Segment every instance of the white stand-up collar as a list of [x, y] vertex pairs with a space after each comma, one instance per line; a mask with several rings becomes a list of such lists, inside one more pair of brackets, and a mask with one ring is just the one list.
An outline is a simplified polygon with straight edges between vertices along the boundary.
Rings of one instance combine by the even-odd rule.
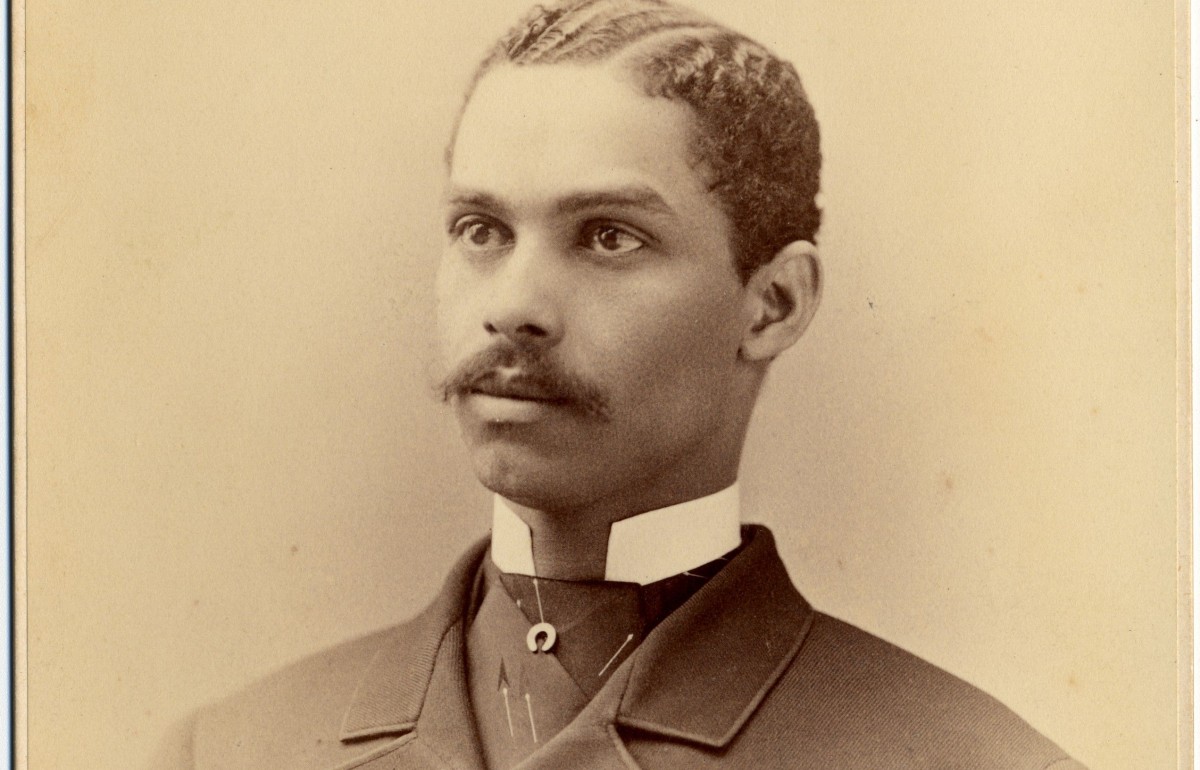
[[[711, 495], [640, 514], [614, 523], [610, 529], [606, 561], [605, 580], [646, 585], [703, 565], [736, 548], [740, 542], [740, 500], [737, 482], [723, 490]], [[506, 500], [497, 494], [494, 498], [491, 548], [491, 559], [500, 570], [507, 573], [535, 576], [531, 530]]]

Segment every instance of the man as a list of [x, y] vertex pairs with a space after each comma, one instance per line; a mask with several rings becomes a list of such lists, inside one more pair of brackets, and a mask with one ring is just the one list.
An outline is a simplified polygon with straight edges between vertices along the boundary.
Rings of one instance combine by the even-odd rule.
[[800, 338], [817, 308], [822, 278], [816, 251], [820, 155], [817, 123], [794, 69], [757, 44], [690, 11], [653, 0], [577, 0], [555, 9], [538, 8], [502, 40], [478, 70], [449, 147], [444, 251], [438, 280], [439, 327], [448, 374], [442, 388], [459, 421], [477, 476], [496, 496], [491, 538], [464, 556], [430, 609], [408, 622], [301, 662], [197, 716], [163, 755], [160, 766], [211, 768], [1065, 768], [1079, 765], [992, 698], [895, 647], [814, 610], [792, 586], [767, 529], [739, 524], [737, 470], [750, 415], [770, 362]]

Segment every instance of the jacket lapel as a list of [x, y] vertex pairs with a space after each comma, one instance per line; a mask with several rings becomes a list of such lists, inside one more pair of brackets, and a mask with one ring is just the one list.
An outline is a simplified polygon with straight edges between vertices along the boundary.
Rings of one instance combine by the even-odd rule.
[[795, 589], [777, 552], [771, 533], [762, 526], [746, 526], [743, 530], [747, 545], [695, 595], [648, 636], [632, 659], [629, 683], [614, 720], [618, 725], [646, 735], [683, 741], [718, 750], [728, 745], [750, 718], [797, 653], [813, 622], [813, 609]]
[[470, 603], [479, 564], [488, 543], [484, 540], [470, 549], [453, 568], [435, 602], [415, 619], [399, 627], [383, 644], [362, 677], [360, 685], [344, 717], [340, 738], [345, 744], [393, 737], [397, 739], [379, 747], [374, 760], [354, 767], [373, 770], [392, 767], [483, 769], [467, 692], [463, 648], [463, 609]]
[[560, 770], [567, 767], [576, 770], [637, 770], [637, 765], [626, 749], [617, 732], [614, 720], [629, 679], [629, 666], [623, 664], [572, 722], [547, 743], [518, 766], [518, 770]]

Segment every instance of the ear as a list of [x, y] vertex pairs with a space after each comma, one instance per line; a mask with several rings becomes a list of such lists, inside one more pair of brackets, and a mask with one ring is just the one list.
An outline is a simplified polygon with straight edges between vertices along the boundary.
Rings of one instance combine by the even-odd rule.
[[749, 361], [770, 361], [794, 344], [804, 332], [815, 314], [821, 295], [821, 269], [815, 246], [807, 241], [795, 241], [782, 248], [769, 263], [763, 265], [751, 276], [746, 286], [746, 310], [747, 326], [739, 351], [740, 358]]

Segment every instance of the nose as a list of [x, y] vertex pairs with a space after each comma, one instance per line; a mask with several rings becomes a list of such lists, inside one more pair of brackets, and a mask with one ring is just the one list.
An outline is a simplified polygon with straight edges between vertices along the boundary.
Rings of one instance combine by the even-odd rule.
[[537, 248], [518, 248], [511, 252], [496, 268], [491, 277], [492, 289], [483, 320], [484, 329], [491, 336], [504, 336], [515, 345], [526, 348], [548, 348], [557, 344], [562, 335], [562, 320], [555, 287], [557, 279], [552, 258]]

